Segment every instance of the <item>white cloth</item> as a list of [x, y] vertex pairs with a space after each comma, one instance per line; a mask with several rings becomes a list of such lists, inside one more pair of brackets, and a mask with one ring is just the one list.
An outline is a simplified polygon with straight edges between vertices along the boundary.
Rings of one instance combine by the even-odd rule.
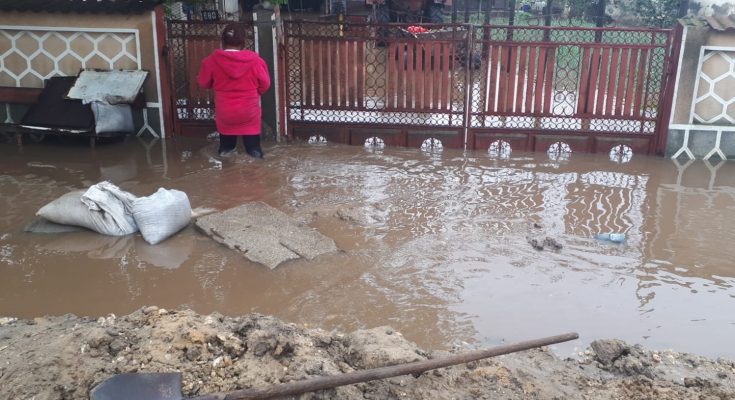
[[132, 194], [124, 191], [108, 181], [104, 181], [90, 187], [81, 197], [81, 201], [87, 206], [90, 211], [100, 212], [106, 214], [117, 226], [117, 233], [109, 233], [107, 234], [124, 235], [134, 233], [138, 231], [137, 225], [133, 217], [132, 206], [137, 197]]

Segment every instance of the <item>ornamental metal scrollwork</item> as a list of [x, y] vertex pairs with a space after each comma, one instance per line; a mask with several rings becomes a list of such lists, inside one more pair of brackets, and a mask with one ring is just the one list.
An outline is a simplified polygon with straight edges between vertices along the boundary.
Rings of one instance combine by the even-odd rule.
[[421, 147], [419, 148], [423, 151], [430, 152], [439, 152], [443, 150], [443, 145], [441, 141], [441, 140], [433, 138], [428, 138], [423, 141]]
[[620, 144], [612, 147], [609, 153], [609, 157], [611, 161], [618, 163], [627, 163], [632, 159], [633, 155], [633, 150], [629, 146]]
[[308, 142], [310, 144], [325, 144], [327, 143], [327, 139], [323, 136], [319, 135], [313, 135], [309, 137]]
[[385, 147], [385, 143], [383, 139], [378, 137], [371, 137], [367, 139], [366, 138], [364, 145], [364, 147], [369, 148], [383, 148]]
[[490, 157], [508, 159], [512, 151], [512, 147], [508, 142], [501, 140], [497, 140], [492, 142], [488, 148], [488, 154]]
[[568, 143], [562, 142], [556, 142], [551, 145], [547, 151], [549, 158], [554, 161], [563, 161], [568, 160], [571, 156], [572, 150]]

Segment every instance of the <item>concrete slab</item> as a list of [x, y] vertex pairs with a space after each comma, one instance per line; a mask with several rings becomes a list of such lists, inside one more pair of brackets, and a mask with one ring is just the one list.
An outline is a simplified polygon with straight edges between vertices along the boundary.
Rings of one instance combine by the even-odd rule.
[[247, 258], [252, 261], [263, 264], [272, 269], [286, 261], [300, 258], [311, 259], [322, 254], [333, 252], [338, 250], [334, 241], [308, 226], [300, 224], [286, 214], [262, 202], [252, 202], [220, 212], [207, 215], [197, 219], [196, 227], [216, 241], [242, 253]]

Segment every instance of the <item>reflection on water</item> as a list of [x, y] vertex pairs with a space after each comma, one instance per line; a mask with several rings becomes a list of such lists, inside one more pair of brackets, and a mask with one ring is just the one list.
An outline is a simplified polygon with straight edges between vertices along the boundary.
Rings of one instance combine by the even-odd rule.
[[[735, 337], [735, 264], [730, 247], [735, 240], [735, 164], [667, 160], [637, 156], [622, 164], [606, 155], [572, 154], [568, 159], [515, 152], [501, 159], [484, 152], [423, 152], [418, 149], [375, 148], [302, 144], [270, 146], [263, 161], [240, 154], [222, 161], [213, 157], [216, 144], [201, 140], [130, 140], [95, 147], [66, 142], [33, 144], [22, 149], [6, 143], [0, 149], [0, 315], [27, 317], [71, 312], [83, 315], [124, 314], [142, 306], [189, 307], [205, 314], [214, 311], [232, 315], [256, 311], [315, 326], [348, 330], [390, 324], [424, 347], [439, 348], [462, 342], [488, 345], [578, 330], [583, 340], [556, 348], [565, 356], [596, 338], [616, 337], [657, 347], [735, 358], [730, 338]], [[162, 244], [150, 247], [140, 236], [106, 237], [89, 232], [31, 234], [22, 231], [39, 207], [72, 189], [85, 187], [106, 179], [138, 195], [150, 195], [160, 186], [186, 191], [194, 207], [230, 208], [247, 201], [263, 201], [330, 235], [344, 252], [289, 263], [271, 271], [247, 260], [189, 228]], [[529, 236], [554, 237], [565, 245], [560, 251], [536, 251], [526, 242]], [[618, 244], [594, 240], [596, 233], [624, 232], [627, 242]]]
[[148, 244], [140, 235], [116, 236], [105, 236], [89, 231], [83, 231], [54, 235], [50, 240], [39, 243], [38, 249], [45, 252], [58, 254], [62, 256], [69, 253], [85, 253], [90, 259], [109, 260], [123, 259], [134, 253], [138, 261], [153, 266], [165, 268], [178, 268], [188, 259], [191, 254], [193, 243], [193, 236], [189, 234], [179, 234], [164, 242], [154, 246]]

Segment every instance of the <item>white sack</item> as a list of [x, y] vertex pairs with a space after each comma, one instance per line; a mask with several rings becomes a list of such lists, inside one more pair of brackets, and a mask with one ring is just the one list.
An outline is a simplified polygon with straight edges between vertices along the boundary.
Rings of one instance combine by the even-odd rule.
[[113, 105], [107, 104], [97, 101], [92, 101], [91, 106], [95, 120], [95, 130], [97, 134], [104, 133], [134, 133], [134, 126], [131, 106], [128, 104], [117, 104]]
[[190, 223], [192, 212], [188, 196], [184, 192], [173, 189], [169, 190], [160, 187], [157, 192], [149, 196], [137, 198], [133, 203], [132, 212], [136, 223], [144, 239], [150, 244], [156, 244], [161, 242], [185, 227]]
[[102, 182], [91, 187], [86, 191], [74, 191], [66, 194], [42, 207], [37, 213], [37, 215], [57, 224], [81, 226], [105, 235], [121, 236], [134, 233], [138, 230], [132, 215], [131, 208], [132, 201], [135, 200], [135, 196], [120, 189], [116, 186], [108, 182]]

